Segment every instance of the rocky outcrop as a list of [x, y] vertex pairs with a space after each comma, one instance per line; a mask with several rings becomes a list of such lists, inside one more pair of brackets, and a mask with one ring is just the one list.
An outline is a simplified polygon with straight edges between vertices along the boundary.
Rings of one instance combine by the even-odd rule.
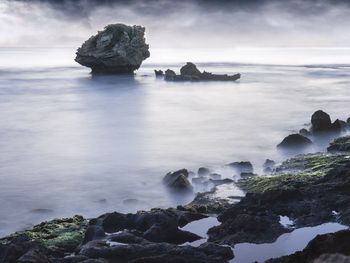
[[161, 70], [154, 70], [156, 78], [157, 77], [159, 77], [164, 76], [164, 72]]
[[277, 145], [277, 147], [282, 148], [301, 148], [306, 147], [312, 144], [312, 141], [306, 137], [301, 135], [302, 134], [292, 134], [286, 137], [285, 137], [281, 143]]
[[188, 179], [189, 174], [187, 170], [186, 169], [182, 169], [174, 172], [169, 172], [163, 179], [163, 183], [169, 188], [176, 190], [185, 190], [187, 191], [192, 190], [192, 186]]
[[165, 73], [165, 80], [170, 81], [212, 81], [210, 80], [217, 81], [235, 81], [239, 79], [240, 79], [241, 75], [239, 74], [230, 75], [224, 74], [215, 74], [207, 72], [204, 71], [203, 73], [198, 70], [195, 64], [188, 62], [187, 64], [183, 66], [180, 70], [180, 75], [178, 75], [172, 70], [168, 69]]
[[91, 68], [93, 73], [110, 73], [114, 74], [125, 73], [131, 73], [138, 69], [143, 61], [150, 56], [149, 47], [145, 42], [144, 34], [145, 32], [145, 28], [141, 26], [129, 26], [122, 24], [112, 24], [105, 27], [103, 31], [99, 31], [97, 35], [91, 37], [86, 41], [83, 44], [77, 51], [75, 61], [84, 66]]
[[331, 142], [329, 147], [327, 148], [328, 152], [335, 152], [350, 151], [350, 136], [343, 136], [345, 137], [341, 137], [337, 138]]
[[[267, 177], [253, 177], [239, 182], [240, 186], [247, 191], [246, 195], [238, 204], [234, 204], [219, 215], [218, 219], [222, 224], [209, 230], [209, 241], [233, 245], [237, 243], [247, 242], [260, 243], [272, 242], [283, 233], [292, 231], [279, 223], [279, 216], [288, 216], [294, 223], [295, 227], [313, 226], [337, 220], [346, 225], [350, 225], [350, 161], [346, 155], [303, 155], [282, 164], [280, 169], [275, 169], [281, 174]], [[287, 173], [292, 170], [295, 173]]]
[[317, 110], [319, 111], [314, 112], [311, 118], [311, 122], [312, 126], [311, 129], [313, 133], [317, 133], [331, 131], [332, 129], [332, 125], [330, 115], [325, 112], [321, 110]]

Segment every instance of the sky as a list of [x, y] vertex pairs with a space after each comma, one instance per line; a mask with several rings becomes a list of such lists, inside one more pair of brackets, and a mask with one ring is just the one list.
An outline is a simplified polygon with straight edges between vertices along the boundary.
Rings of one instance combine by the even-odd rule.
[[115, 23], [135, 24], [145, 26], [147, 42], [153, 47], [160, 48], [225, 48], [248, 47], [350, 47], [350, 8], [349, 1], [331, 0], [229, 0], [212, 1], [206, 0], [130, 0], [61, 0], [55, 1], [51, 0], [0, 0], [0, 46], [4, 47], [21, 46], [36, 46], [40, 47], [53, 46], [78, 46], [86, 39], [108, 24]]

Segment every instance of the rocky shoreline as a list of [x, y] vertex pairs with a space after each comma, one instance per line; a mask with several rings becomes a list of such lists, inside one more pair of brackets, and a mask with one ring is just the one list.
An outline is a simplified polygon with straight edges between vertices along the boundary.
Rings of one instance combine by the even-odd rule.
[[[190, 204], [166, 209], [155, 208], [147, 211], [125, 214], [116, 212], [104, 214], [89, 220], [77, 215], [71, 218], [50, 220], [35, 226], [31, 229], [15, 233], [0, 239], [0, 262], [14, 262], [27, 263], [32, 262], [47, 263], [52, 262], [67, 263], [82, 262], [87, 263], [130, 262], [228, 262], [235, 257], [232, 249], [237, 244], [245, 242], [254, 243], [272, 243], [281, 235], [302, 227], [314, 226], [330, 222], [337, 222], [350, 227], [350, 157], [349, 146], [350, 136], [344, 136], [331, 141], [327, 152], [298, 155], [277, 165], [271, 160], [266, 160], [264, 167], [265, 176], [257, 176], [250, 162], [236, 162], [226, 165], [232, 172], [240, 175], [241, 179], [237, 183], [229, 178], [223, 178], [210, 169], [201, 166], [196, 173], [184, 169], [168, 173], [163, 180], [166, 187], [173, 191], [193, 191], [193, 184], [208, 187], [208, 191], [200, 192]], [[304, 250], [291, 255], [269, 260], [268, 262], [325, 262], [330, 259], [343, 259], [350, 254], [350, 230], [343, 230], [338, 232], [315, 237]], [[208, 240], [198, 246], [190, 245], [193, 242], [204, 238], [182, 228], [190, 223], [209, 217], [216, 216], [221, 224], [208, 229]], [[222, 185], [240, 187], [246, 196], [231, 196], [221, 197], [217, 194]], [[289, 228], [280, 223], [280, 216], [286, 216], [294, 223]]]

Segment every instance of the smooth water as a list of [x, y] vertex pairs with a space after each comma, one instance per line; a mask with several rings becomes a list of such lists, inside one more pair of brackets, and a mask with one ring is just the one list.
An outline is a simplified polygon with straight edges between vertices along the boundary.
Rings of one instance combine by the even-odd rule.
[[298, 251], [303, 250], [312, 239], [319, 235], [336, 232], [342, 230], [349, 228], [338, 223], [327, 223], [312, 227], [306, 227], [297, 229], [289, 233], [286, 233], [280, 236], [275, 242], [271, 243], [258, 244], [246, 243], [242, 243], [235, 245], [233, 250], [235, 258], [229, 262], [234, 263], [243, 263], [264, 262], [271, 258], [277, 258], [283, 256], [292, 254]]
[[[332, 117], [344, 119], [350, 116], [350, 71], [347, 65], [312, 66], [217, 63], [198, 63], [199, 69], [220, 73], [241, 73], [243, 78], [239, 82], [173, 83], [154, 78], [153, 68], [172, 68], [178, 70], [181, 64], [162, 65], [152, 60], [145, 63], [135, 76], [91, 76], [88, 69], [80, 66], [73, 61], [74, 50], [28, 49], [3, 49], [0, 54], [0, 236], [50, 218], [81, 214], [87, 217], [95, 216], [108, 211], [134, 211], [141, 208], [166, 207], [189, 202], [194, 195], [179, 196], [168, 193], [161, 183], [161, 179], [168, 171], [183, 168], [194, 170], [201, 166], [219, 166], [233, 161], [252, 160], [257, 173], [266, 158], [282, 161], [287, 155], [277, 151], [275, 146], [288, 134], [301, 128], [308, 123], [311, 115], [315, 110], [322, 109], [330, 113]], [[323, 144], [309, 151], [325, 149]]]

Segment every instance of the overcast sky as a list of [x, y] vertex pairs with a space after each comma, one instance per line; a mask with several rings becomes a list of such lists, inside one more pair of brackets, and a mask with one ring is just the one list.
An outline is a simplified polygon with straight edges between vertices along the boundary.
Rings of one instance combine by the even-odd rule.
[[296, 0], [285, 1], [271, 0], [250, 0], [216, 1], [194, 0], [190, 1], [150, 0], [136, 0], [132, 1], [114, 0], [76, 1], [72, 0], [44, 1], [30, 1], [0, 0], [0, 46], [78, 46], [87, 38], [108, 24], [113, 23], [140, 24], [146, 27], [147, 42], [153, 47], [160, 48], [193, 47], [208, 48], [247, 47], [350, 47], [350, 7], [346, 1]]

